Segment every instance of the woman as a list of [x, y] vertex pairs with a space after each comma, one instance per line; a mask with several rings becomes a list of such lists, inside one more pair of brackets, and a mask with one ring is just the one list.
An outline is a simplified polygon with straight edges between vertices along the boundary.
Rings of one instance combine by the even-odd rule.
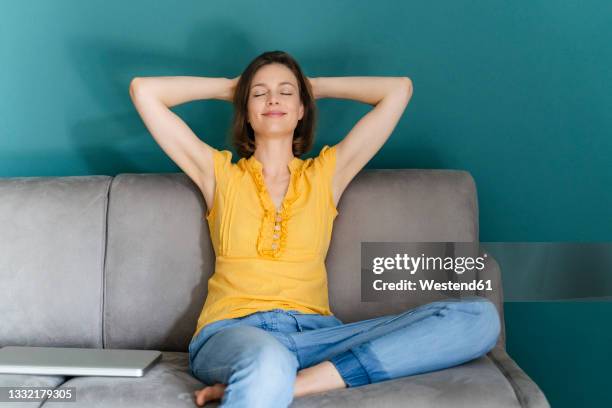
[[[161, 147], [201, 190], [208, 210], [206, 215], [216, 256], [215, 272], [208, 282], [208, 294], [189, 348], [189, 364], [193, 375], [208, 385], [195, 393], [197, 406], [221, 398], [222, 406], [287, 407], [295, 397], [343, 387], [351, 387], [454, 366], [486, 354], [496, 343], [500, 328], [497, 310], [490, 301], [480, 298], [434, 302], [397, 315], [344, 324], [329, 311], [325, 259], [339, 200], [345, 188], [388, 139], [412, 96], [412, 82], [406, 77], [370, 77], [306, 78], [295, 60], [283, 51], [266, 52], [254, 59], [240, 76], [233, 79], [192, 77], [134, 78], [129, 92], [146, 126]], [[201, 141], [169, 108], [191, 100], [212, 98], [234, 102], [233, 143], [241, 159], [234, 164], [229, 150], [218, 150]], [[315, 98], [349, 98], [374, 106], [336, 146], [324, 146], [317, 157], [304, 160], [298, 158], [311, 148], [316, 120]]]

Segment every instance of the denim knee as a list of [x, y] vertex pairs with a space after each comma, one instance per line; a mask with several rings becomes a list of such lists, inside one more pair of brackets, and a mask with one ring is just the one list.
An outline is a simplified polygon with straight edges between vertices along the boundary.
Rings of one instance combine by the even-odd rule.
[[293, 401], [294, 384], [299, 364], [295, 355], [281, 345], [274, 345], [266, 344], [251, 350], [249, 354], [241, 357], [233, 368], [229, 386], [226, 390], [229, 394], [225, 400], [231, 407], [236, 403], [241, 404], [245, 403], [247, 407], [287, 407]]
[[499, 312], [497, 308], [494, 303], [488, 300], [483, 303], [483, 312], [482, 310], [483, 327], [490, 329], [483, 332], [483, 336], [487, 341], [483, 353], [484, 354], [491, 350], [497, 342], [501, 331], [501, 322]]
[[249, 350], [249, 354], [240, 359], [235, 368], [251, 371], [258, 374], [265, 375], [265, 378], [290, 376], [296, 374], [299, 366], [296, 356], [280, 344], [278, 345], [263, 344], [253, 349]]
[[479, 297], [472, 299], [465, 299], [464, 302], [469, 302], [474, 306], [477, 311], [477, 318], [474, 322], [472, 327], [467, 330], [473, 331], [474, 338], [475, 354], [481, 356], [490, 351], [496, 344], [500, 334], [501, 328], [501, 323], [499, 313], [495, 304], [488, 299], [483, 297]]

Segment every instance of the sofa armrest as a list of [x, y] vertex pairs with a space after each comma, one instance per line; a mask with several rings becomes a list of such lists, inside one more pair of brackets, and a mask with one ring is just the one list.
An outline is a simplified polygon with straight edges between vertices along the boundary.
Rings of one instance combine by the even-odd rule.
[[[504, 318], [503, 295], [503, 291], [500, 267], [498, 263], [490, 253], [487, 253], [484, 264], [486, 265], [482, 270], [478, 272], [478, 279], [487, 280], [491, 280], [492, 290], [479, 290], [475, 295], [484, 297], [492, 301], [496, 306], [500, 315], [501, 327], [500, 335], [497, 343], [495, 347], [500, 347], [505, 351], [506, 344], [505, 323]], [[485, 252], [481, 247], [479, 256], [484, 256]]]
[[514, 390], [521, 407], [536, 408], [550, 408], [550, 404], [542, 391], [538, 386], [517, 364], [507, 353], [503, 347], [495, 346], [487, 355], [496, 365], [510, 383]]
[[[491, 280], [492, 291], [484, 290], [478, 291], [476, 295], [484, 297], [492, 301], [498, 309], [500, 315], [501, 325], [501, 331], [497, 344], [487, 355], [496, 365], [508, 380], [514, 390], [521, 407], [538, 408], [549, 408], [550, 405], [544, 394], [538, 386], [516, 363], [506, 352], [506, 339], [503, 300], [504, 302], [500, 265], [492, 255], [488, 252], [485, 261], [485, 267], [478, 274], [478, 279]], [[484, 256], [485, 252], [482, 247], [479, 256]]]
[[[478, 279], [481, 279], [485, 281], [490, 280], [493, 290], [478, 290], [475, 295], [485, 297], [495, 304], [499, 313], [499, 318], [501, 322], [501, 330], [495, 347], [502, 347], [505, 351], [506, 347], [506, 325], [504, 317], [504, 290], [502, 284], [501, 271], [499, 267], [499, 264], [492, 254], [488, 253], [485, 259], [485, 266], [482, 270], [478, 272]], [[484, 256], [485, 252], [481, 246], [479, 256]]]

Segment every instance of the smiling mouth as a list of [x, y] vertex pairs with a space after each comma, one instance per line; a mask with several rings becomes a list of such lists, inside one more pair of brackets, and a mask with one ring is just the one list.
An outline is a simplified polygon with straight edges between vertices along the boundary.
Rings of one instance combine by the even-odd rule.
[[264, 116], [269, 117], [280, 117], [285, 115], [285, 113], [275, 113], [273, 114], [264, 114]]

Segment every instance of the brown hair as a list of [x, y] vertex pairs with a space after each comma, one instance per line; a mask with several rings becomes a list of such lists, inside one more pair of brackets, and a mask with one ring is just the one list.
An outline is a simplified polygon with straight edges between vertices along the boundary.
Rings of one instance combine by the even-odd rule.
[[247, 107], [250, 85], [255, 74], [263, 66], [274, 63], [282, 64], [291, 70], [297, 79], [301, 100], [304, 107], [303, 117], [298, 122], [294, 132], [292, 148], [294, 156], [298, 157], [308, 151], [312, 146], [316, 124], [317, 111], [314, 96], [309, 82], [295, 59], [285, 52], [281, 51], [269, 51], [263, 53], [252, 60], [241, 75], [235, 88], [233, 101], [234, 109], [234, 114], [231, 129], [231, 140], [239, 156], [248, 158], [255, 152], [255, 136], [251, 125], [247, 122], [248, 116]]

